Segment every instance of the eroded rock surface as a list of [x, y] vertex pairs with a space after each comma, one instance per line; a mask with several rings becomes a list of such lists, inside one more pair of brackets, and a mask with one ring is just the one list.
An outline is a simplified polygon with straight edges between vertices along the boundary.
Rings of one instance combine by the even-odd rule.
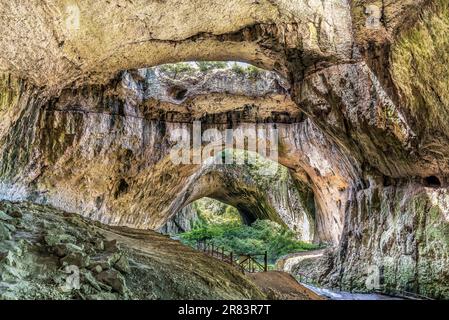
[[[1, 192], [4, 198], [15, 200], [31, 200], [52, 205], [73, 212], [81, 212], [86, 216], [110, 224], [142, 228], [160, 228], [173, 215], [195, 199], [213, 194], [215, 198], [230, 199], [229, 195], [250, 185], [253, 195], [246, 200], [233, 196], [233, 203], [252, 217], [271, 218], [281, 222], [284, 215], [286, 224], [298, 227], [304, 221], [317, 220], [316, 225], [310, 222], [304, 234], [315, 234], [321, 242], [338, 242], [343, 224], [343, 209], [341, 199], [347, 191], [349, 177], [354, 174], [351, 161], [307, 119], [295, 124], [302, 117], [300, 111], [294, 107], [284, 88], [271, 76], [261, 73], [255, 82], [267, 88], [259, 104], [254, 101], [251, 79], [238, 89], [248, 95], [217, 99], [232, 105], [231, 111], [218, 109], [216, 114], [207, 113], [196, 119], [192, 99], [187, 99], [181, 104], [170, 103], [171, 110], [147, 94], [147, 88], [156, 87], [154, 95], [163, 95], [170, 100], [170, 81], [158, 77], [131, 84], [127, 73], [118, 81], [106, 87], [92, 87], [63, 93], [58, 99], [42, 102], [39, 108], [29, 101], [35, 96], [21, 95], [15, 106], [4, 110], [5, 118], [10, 120], [10, 127], [5, 129], [1, 167], [2, 177]], [[284, 209], [294, 202], [296, 208], [310, 208], [310, 194], [304, 198], [281, 199], [288, 193], [281, 185], [275, 192], [276, 176], [272, 177], [271, 193], [267, 189], [270, 182], [261, 187], [255, 184], [255, 177], [241, 176], [246, 170], [224, 165], [225, 170], [213, 170], [206, 160], [210, 157], [206, 147], [212, 142], [218, 145], [224, 142], [225, 132], [229, 125], [233, 126], [235, 138], [242, 141], [245, 136], [256, 142], [256, 131], [267, 134], [276, 125], [280, 140], [279, 162], [289, 168], [294, 179], [305, 190], [314, 190], [317, 206], [307, 214], [317, 218], [304, 220], [304, 210]], [[192, 134], [195, 129], [195, 120], [201, 120], [200, 133], [212, 130], [213, 135], [203, 142], [203, 164], [174, 164], [170, 153], [176, 142], [172, 140], [172, 135], [182, 128]], [[285, 108], [280, 114], [278, 110], [262, 105], [280, 93], [284, 94]], [[261, 211], [257, 202], [263, 198], [253, 196], [264, 192], [272, 198], [267, 202], [275, 203], [274, 207]], [[242, 79], [228, 70], [227, 84], [242, 83]], [[211, 175], [215, 171], [221, 174], [221, 186], [203, 176]], [[187, 78], [180, 81], [186, 89], [201, 90]], [[341, 159], [334, 168], [325, 158]], [[287, 121], [272, 125], [273, 119]], [[289, 189], [294, 190], [294, 183], [290, 180]], [[257, 124], [243, 121], [249, 121], [265, 121]], [[155, 115], [166, 120], [156, 120]], [[226, 190], [233, 185], [234, 191]]]
[[[313, 192], [307, 184], [294, 180], [287, 168], [281, 166], [269, 160], [258, 159], [256, 162], [245, 165], [209, 165], [202, 169], [196, 179], [191, 182], [185, 193], [190, 196], [186, 199], [187, 204], [203, 197], [213, 198], [236, 208], [239, 212], [244, 223], [250, 224], [259, 219], [269, 219], [287, 227], [295, 233], [298, 239], [307, 242], [319, 241], [321, 239], [315, 239], [315, 216], [316, 212]], [[198, 217], [194, 214], [195, 210], [189, 204], [169, 220], [162, 231], [167, 231], [178, 225], [180, 230], [186, 230], [185, 225], [188, 229]], [[269, 169], [273, 174], [266, 174]], [[245, 156], [243, 152], [240, 157]]]

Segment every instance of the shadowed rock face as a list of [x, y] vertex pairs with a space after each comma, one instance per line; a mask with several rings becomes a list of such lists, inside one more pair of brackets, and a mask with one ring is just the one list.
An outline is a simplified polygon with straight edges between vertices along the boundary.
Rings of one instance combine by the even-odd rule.
[[[82, 5], [64, 1], [2, 1], [0, 9], [0, 69], [5, 75], [1, 77], [0, 122], [2, 197], [39, 201], [84, 214], [108, 223], [155, 228], [161, 225], [186, 202], [186, 190], [202, 169], [200, 165], [174, 166], [168, 160], [170, 132], [181, 127], [189, 128], [193, 120], [201, 119], [207, 128], [243, 127], [247, 123], [280, 122], [280, 163], [288, 167], [295, 179], [307, 184], [313, 192], [316, 204], [316, 230], [321, 239], [340, 244], [326, 279], [343, 279], [340, 284], [348, 288], [364, 282], [367, 276], [358, 260], [385, 267], [384, 281], [390, 285], [447, 297], [447, 247], [448, 243], [446, 199], [448, 168], [448, 49], [447, 34], [449, 22], [447, 1], [343, 1], [198, 1], [179, 5], [169, 2], [84, 1]], [[164, 100], [138, 87], [148, 77], [135, 71], [118, 75], [122, 71], [176, 61], [193, 60], [242, 60], [283, 74], [288, 84], [269, 89], [263, 97], [253, 95], [251, 90], [231, 96], [224, 91], [215, 92], [212, 80], [197, 86], [186, 79], [180, 84], [190, 83], [190, 91], [169, 79], [161, 87], [170, 87]], [[408, 191], [410, 186], [431, 194], [422, 206], [412, 207], [422, 195]], [[427, 269], [433, 258], [442, 264], [437, 269]], [[409, 217], [421, 217], [425, 226], [409, 221]], [[442, 283], [437, 292], [429, 289], [435, 282]], [[399, 248], [415, 247], [412, 255]], [[214, 96], [218, 103], [209, 103]]]
[[233, 0], [225, 3], [218, 0], [197, 0], [182, 4], [177, 1], [151, 2], [141, 0], [130, 3], [121, 0], [107, 1], [86, 1], [82, 4], [66, 0], [25, 2], [18, 0], [2, 2], [1, 17], [1, 69], [13, 72], [32, 80], [35, 84], [53, 89], [62, 88], [71, 82], [102, 81], [122, 70], [192, 59], [205, 60], [244, 60], [269, 69], [277, 69], [286, 75], [287, 71], [286, 65], [291, 62], [298, 65], [312, 65], [315, 61], [347, 59], [351, 56], [352, 43], [349, 5], [345, 1], [335, 0], [323, 2], [318, 0], [292, 2], [288, 0], [260, 1]]

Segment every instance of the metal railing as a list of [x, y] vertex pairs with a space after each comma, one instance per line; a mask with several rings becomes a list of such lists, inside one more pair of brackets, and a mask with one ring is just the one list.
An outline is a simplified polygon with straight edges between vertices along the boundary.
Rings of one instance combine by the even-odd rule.
[[[237, 268], [244, 273], [246, 272], [250, 273], [259, 272], [268, 272], [268, 259], [267, 252], [260, 254], [254, 254], [234, 253], [234, 252], [225, 250], [224, 247], [216, 247], [213, 243], [209, 243], [205, 240], [197, 240], [197, 250], [201, 251], [210, 256], [216, 258], [233, 266]], [[262, 262], [258, 261], [262, 259]]]
[[[379, 294], [394, 297], [406, 299], [427, 300], [433, 300], [432, 298], [412, 292], [400, 289], [388, 288], [381, 286], [381, 288], [375, 289], [368, 291], [371, 293]], [[322, 285], [318, 281], [306, 275], [301, 273], [295, 274], [295, 278], [301, 283], [314, 286], [319, 287]], [[335, 288], [326, 288], [332, 290], [338, 290]], [[341, 286], [337, 289], [341, 291]]]
[[384, 289], [380, 288], [382, 289], [374, 289], [373, 292], [376, 293], [390, 296], [395, 297], [407, 299], [412, 300], [410, 299], [417, 300], [435, 300], [431, 298], [417, 293], [408, 291], [401, 289], [395, 289], [387, 288], [389, 289]]

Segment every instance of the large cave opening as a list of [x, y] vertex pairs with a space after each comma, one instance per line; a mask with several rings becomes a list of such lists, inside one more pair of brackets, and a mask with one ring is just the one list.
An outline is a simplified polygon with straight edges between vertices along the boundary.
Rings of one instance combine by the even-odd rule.
[[[448, 259], [449, 146], [448, 43], [449, 10], [446, 0], [388, 1], [388, 5], [375, 1], [313, 0], [237, 1], [108, 1], [37, 1], [3, 0], [0, 11], [0, 200], [22, 203], [5, 203], [0, 215], [0, 297], [18, 297], [11, 284], [25, 281], [22, 272], [10, 270], [31, 261], [46, 261], [48, 256], [35, 257], [31, 255], [49, 254], [53, 262], [50, 277], [69, 259], [82, 269], [81, 295], [57, 292], [46, 283], [61, 285], [61, 278], [33, 279], [38, 297], [91, 298], [96, 287], [93, 276], [104, 285], [115, 274], [119, 267], [128, 270], [122, 260], [119, 266], [101, 263], [98, 275], [83, 259], [107, 256], [106, 244], [82, 232], [67, 235], [57, 225], [73, 230], [96, 222], [119, 233], [137, 233], [153, 244], [150, 255], [164, 257], [174, 242], [151, 231], [159, 229], [188, 206], [207, 197], [230, 205], [238, 211], [245, 228], [267, 219], [287, 228], [299, 241], [329, 244], [325, 256], [316, 264], [295, 255], [290, 262], [322, 284], [352, 291], [380, 290], [390, 292], [405, 290], [436, 298], [449, 298]], [[285, 168], [286, 175], [256, 176], [250, 167], [206, 162], [203, 155], [216, 148], [211, 143], [223, 145], [228, 129], [244, 142], [234, 149], [259, 152], [250, 143], [262, 141], [258, 135], [245, 135], [245, 130], [254, 128], [255, 132], [277, 130], [278, 138], [277, 162]], [[236, 294], [211, 295], [199, 284], [212, 283], [205, 277], [193, 288], [188, 283], [169, 297], [203, 291], [200, 297], [248, 298], [248, 285]], [[171, 262], [164, 261], [157, 273], [159, 279], [191, 279]], [[193, 266], [204, 275], [213, 273], [199, 254], [182, 255], [183, 266]], [[74, 227], [61, 212], [51, 212], [44, 224], [38, 213], [51, 207], [84, 216]], [[185, 132], [197, 132], [184, 139], [186, 156], [172, 162], [172, 155], [179, 142], [173, 138]], [[165, 298], [154, 284], [150, 297]], [[225, 268], [220, 283], [230, 284]], [[3, 283], [6, 272], [12, 283]], [[186, 246], [173, 245], [182, 253]], [[119, 295], [127, 298], [121, 285]], [[46, 270], [46, 265], [29, 269]]]
[[163, 227], [159, 231], [179, 240], [183, 243], [197, 249], [199, 243], [206, 243], [215, 247], [217, 251], [232, 252], [236, 256], [257, 255], [259, 260], [262, 253], [267, 252], [269, 268], [273, 270], [277, 260], [283, 256], [289, 254], [320, 249], [320, 245], [298, 239], [299, 235], [285, 225], [268, 219], [258, 219], [250, 221], [245, 217], [246, 213], [240, 209], [211, 198], [204, 197], [186, 206]]

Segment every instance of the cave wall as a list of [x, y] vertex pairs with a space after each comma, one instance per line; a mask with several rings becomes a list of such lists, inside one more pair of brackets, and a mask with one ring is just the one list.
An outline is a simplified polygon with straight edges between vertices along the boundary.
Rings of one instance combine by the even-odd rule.
[[[185, 199], [187, 203], [206, 197], [212, 198], [237, 208], [241, 215], [243, 223], [250, 224], [259, 219], [267, 219], [277, 222], [293, 231], [298, 239], [308, 242], [317, 241], [330, 241], [326, 239], [320, 239], [319, 234], [315, 234], [316, 226], [315, 219], [316, 213], [314, 196], [310, 186], [303, 182], [294, 180], [288, 169], [276, 163], [266, 163], [270, 160], [260, 159], [257, 163], [226, 165], [209, 165], [200, 171], [198, 178], [191, 182], [186, 192], [190, 196]], [[272, 174], [268, 175], [259, 172], [260, 168], [265, 168], [271, 166]], [[180, 214], [176, 214], [172, 219], [176, 220]], [[185, 214], [181, 210], [181, 215]]]
[[174, 235], [185, 232], [191, 231], [193, 227], [195, 222], [199, 219], [197, 211], [193, 204], [189, 204], [180, 211], [173, 216], [161, 227], [157, 231], [164, 234], [170, 235]]

